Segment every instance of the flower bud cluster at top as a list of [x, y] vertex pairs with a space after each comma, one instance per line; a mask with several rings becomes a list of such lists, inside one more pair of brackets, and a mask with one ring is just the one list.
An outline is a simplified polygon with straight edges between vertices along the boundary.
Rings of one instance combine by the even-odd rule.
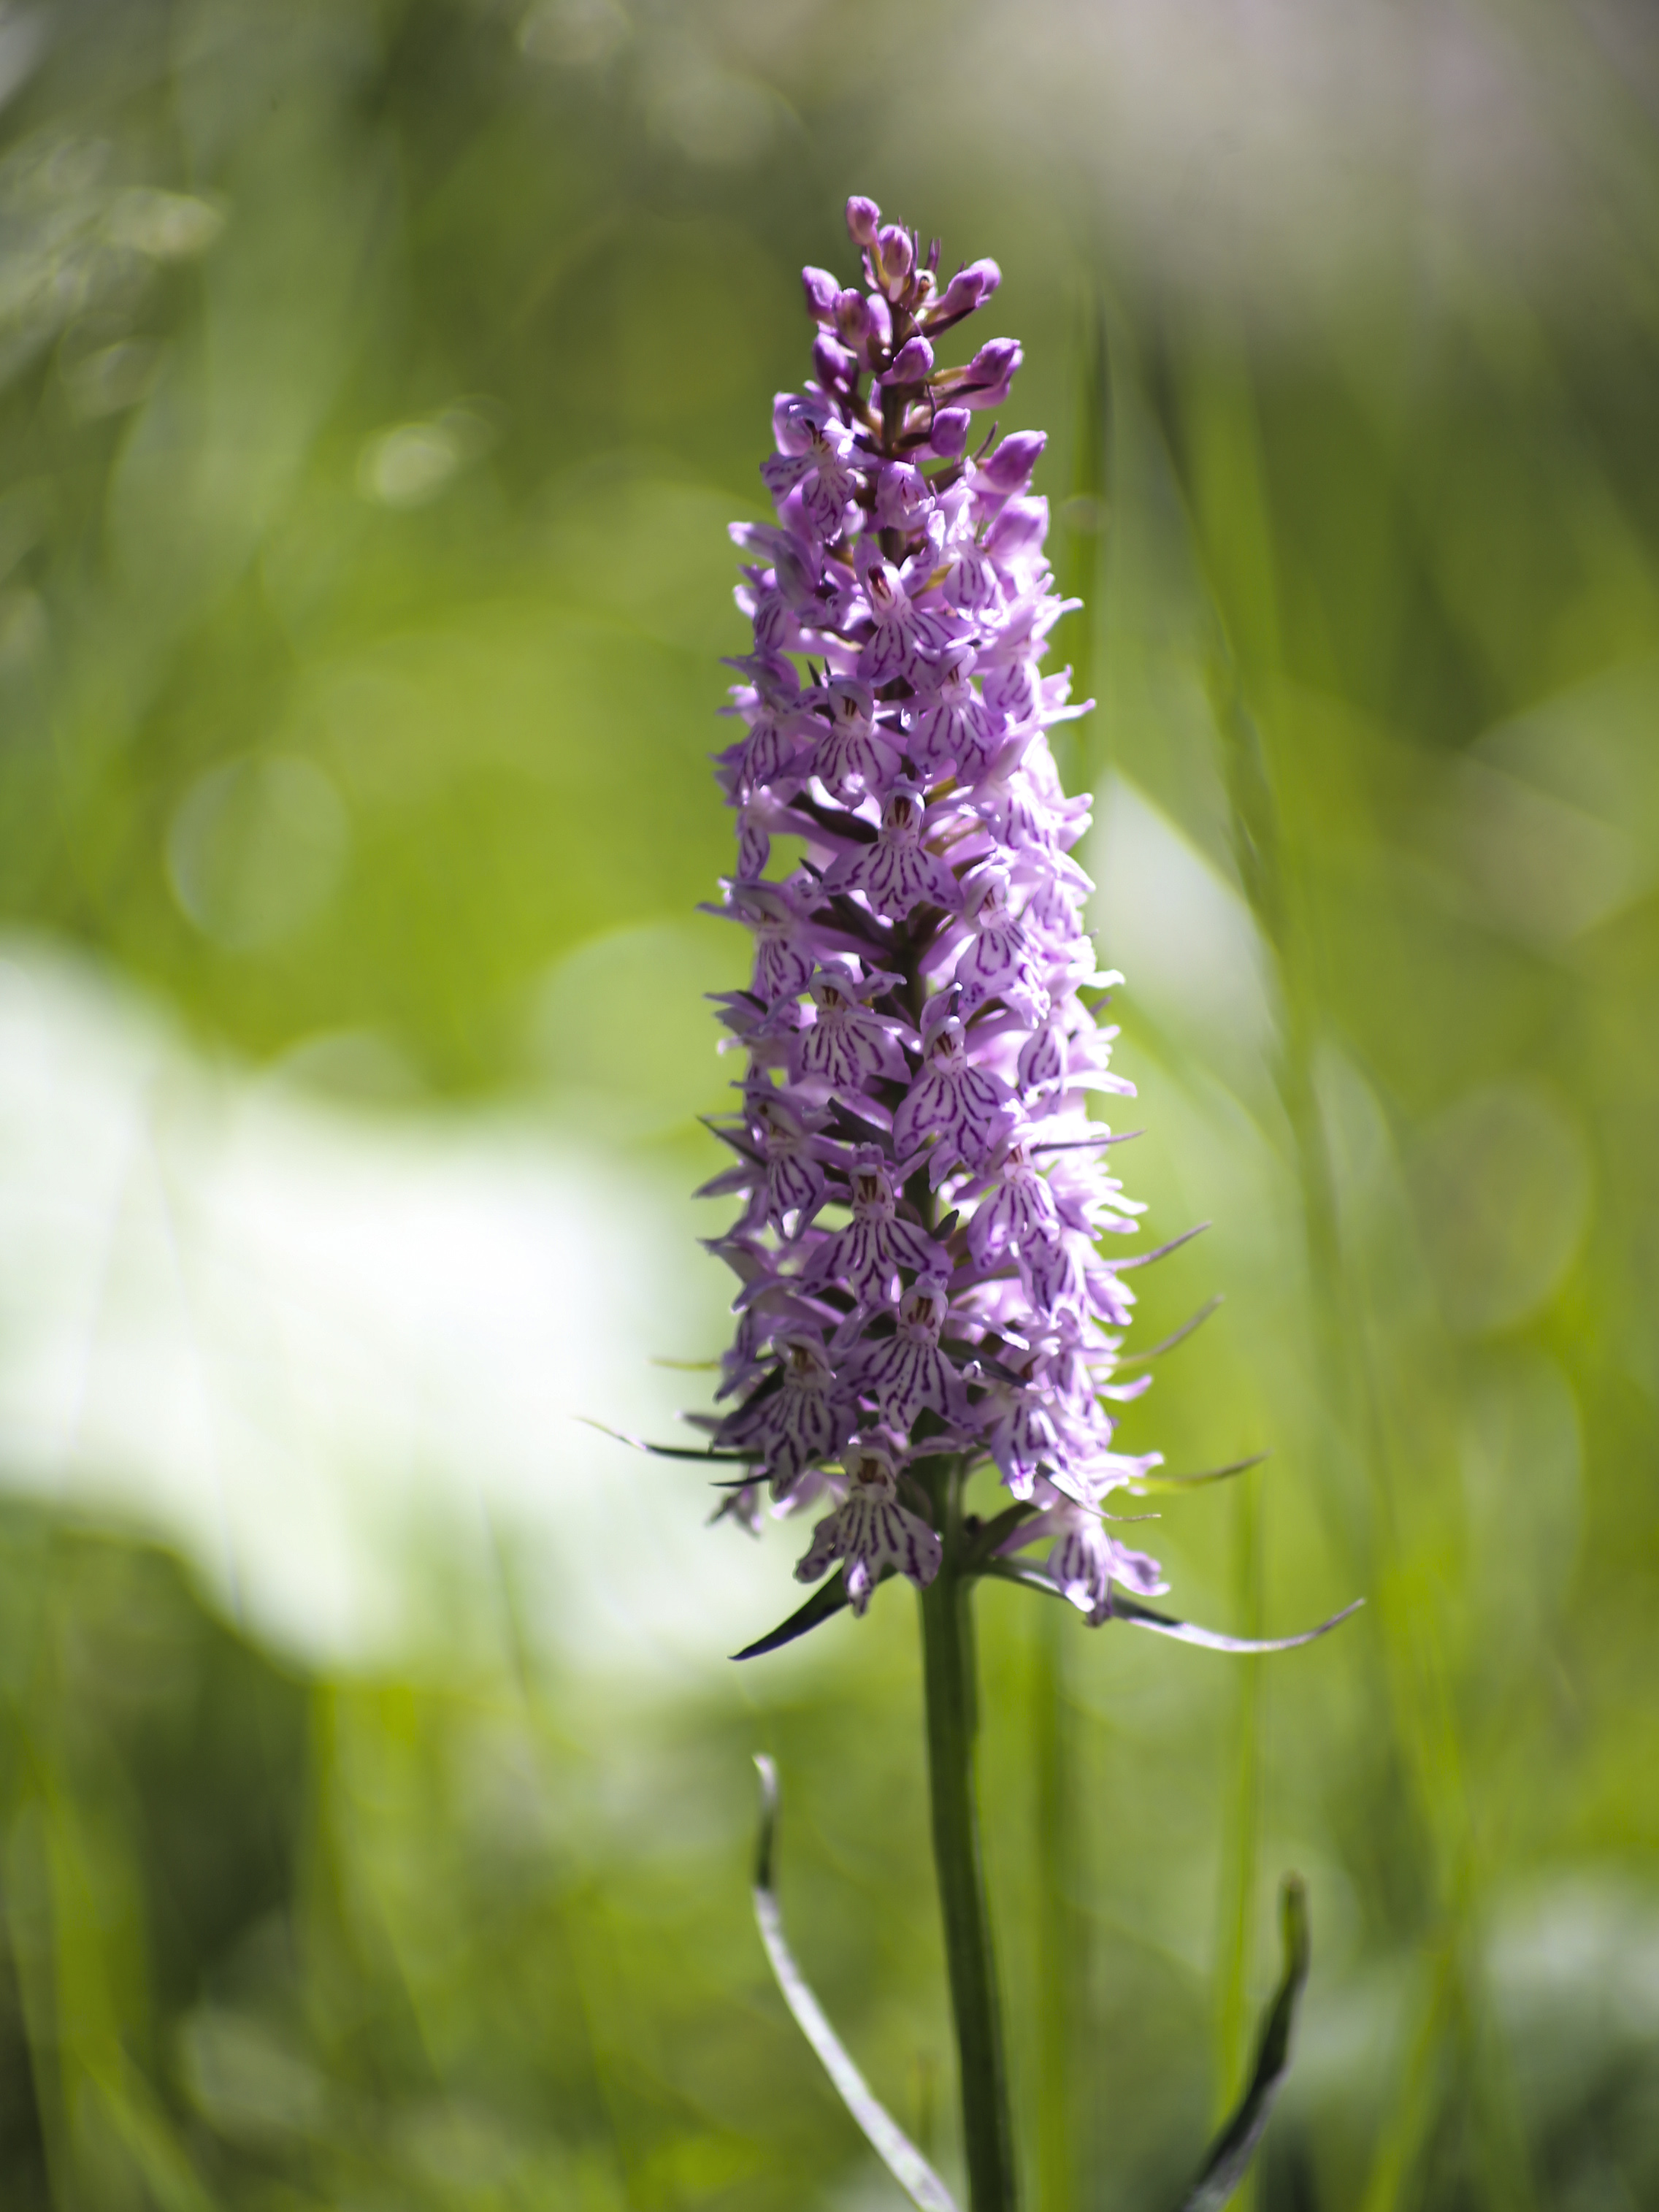
[[[1102, 1526], [1106, 1494], [1157, 1462], [1116, 1453], [1107, 1403], [1144, 1387], [1110, 1380], [1132, 1296], [1096, 1246], [1103, 1232], [1132, 1231], [1139, 1209], [1108, 1172], [1091, 1091], [1124, 1091], [1089, 995], [1121, 979], [1099, 974], [1080, 908], [1091, 884], [1069, 854], [1088, 824], [1088, 800], [1063, 795], [1046, 730], [1071, 714], [1068, 673], [1038, 672], [1061, 601], [1043, 553], [1048, 503], [1029, 489], [1042, 435], [1017, 433], [968, 452], [972, 415], [1005, 404], [1021, 349], [994, 338], [958, 368], [937, 365], [935, 343], [998, 289], [996, 264], [980, 260], [940, 283], [938, 253], [855, 197], [847, 222], [863, 254], [863, 289], [805, 269], [816, 380], [774, 403], [775, 453], [761, 468], [778, 520], [732, 526], [747, 561], [737, 598], [754, 631], [733, 696], [744, 732], [717, 761], [738, 823], [738, 861], [718, 908], [754, 933], [751, 986], [721, 996], [722, 1018], [749, 1057], [737, 1111], [718, 1128], [738, 1161], [704, 1188], [744, 1200], [733, 1227], [712, 1244], [741, 1281], [720, 1396], [734, 1406], [700, 1423], [753, 1465], [724, 1509], [755, 1527], [764, 1481], [780, 1513], [831, 1500], [797, 1573], [811, 1580], [841, 1559], [856, 1611], [890, 1565], [922, 1583], [938, 1569], [941, 1543], [910, 1464], [949, 1452], [994, 1462], [1012, 1495], [1035, 1509], [1009, 1545], [1049, 1539], [1048, 1572], [1091, 1621], [1108, 1617], [1113, 1581], [1148, 1595], [1162, 1588], [1156, 1561], [1127, 1550]], [[786, 872], [767, 875], [775, 837], [801, 854]]]

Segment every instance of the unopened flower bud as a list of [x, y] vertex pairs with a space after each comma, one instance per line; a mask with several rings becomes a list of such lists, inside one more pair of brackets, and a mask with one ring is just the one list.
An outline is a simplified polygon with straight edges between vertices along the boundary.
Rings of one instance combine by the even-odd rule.
[[848, 198], [846, 206], [846, 221], [849, 234], [857, 244], [867, 247], [874, 244], [880, 219], [880, 209], [872, 200], [858, 195]]
[[849, 390], [860, 366], [857, 356], [825, 331], [820, 330], [814, 341], [812, 356], [815, 371], [819, 382], [827, 390]]
[[974, 311], [996, 290], [1000, 280], [1000, 268], [994, 260], [981, 259], [957, 272], [929, 312], [930, 325], [957, 320]]
[[908, 340], [880, 380], [886, 386], [921, 385], [933, 370], [934, 352], [927, 339], [917, 334]]
[[904, 290], [915, 259], [909, 234], [899, 226], [889, 224], [879, 229], [872, 254], [875, 272], [882, 289], [890, 301], [898, 298]]
[[836, 328], [844, 342], [854, 346], [860, 344], [868, 333], [870, 324], [868, 306], [864, 294], [857, 289], [849, 289], [840, 291], [835, 304], [834, 319]]
[[934, 414], [928, 439], [929, 448], [935, 457], [944, 459], [958, 458], [964, 451], [971, 418], [970, 411], [965, 407], [948, 407], [938, 410]]
[[817, 321], [828, 322], [833, 319], [841, 289], [833, 275], [822, 269], [809, 265], [802, 269], [801, 276], [808, 312]]
[[1000, 405], [1006, 399], [1013, 376], [1020, 366], [1024, 356], [1018, 341], [997, 338], [981, 348], [969, 365], [957, 393], [971, 408], [986, 409]]
[[992, 454], [979, 465], [975, 474], [975, 489], [1010, 496], [1022, 493], [1029, 484], [1033, 467], [1046, 446], [1046, 433], [1021, 432], [1005, 438]]

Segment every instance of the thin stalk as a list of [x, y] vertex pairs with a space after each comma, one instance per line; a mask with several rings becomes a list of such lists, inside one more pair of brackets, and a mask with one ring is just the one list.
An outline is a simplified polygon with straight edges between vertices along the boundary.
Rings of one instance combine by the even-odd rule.
[[941, 1460], [932, 1489], [944, 1548], [939, 1571], [921, 1596], [933, 1843], [942, 1913], [951, 2005], [958, 2052], [963, 2136], [971, 2212], [1016, 2212], [1017, 2190], [998, 1993], [980, 1844], [975, 1761], [977, 1704], [971, 1579], [963, 1574], [962, 1462]]
[[1080, 1810], [1074, 1785], [1077, 1717], [1066, 1695], [1065, 1668], [1069, 1608], [1045, 1605], [1036, 1609], [1030, 1726], [1036, 1784], [1036, 1865], [1039, 1870], [1036, 1961], [1036, 2192], [1040, 2212], [1072, 2212], [1074, 2178], [1073, 2066], [1087, 1972], [1087, 1928], [1074, 1904]]

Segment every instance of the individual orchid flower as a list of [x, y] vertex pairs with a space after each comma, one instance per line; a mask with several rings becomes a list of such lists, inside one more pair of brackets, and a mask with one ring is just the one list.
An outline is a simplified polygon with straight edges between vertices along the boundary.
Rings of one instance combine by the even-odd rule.
[[894, 1146], [906, 1158], [933, 1141], [929, 1175], [935, 1188], [957, 1166], [975, 1170], [985, 1164], [1005, 1126], [1012, 1094], [1005, 1079], [972, 1058], [966, 1028], [951, 1010], [955, 992], [932, 999], [923, 1013], [921, 1066], [894, 1119]]
[[860, 479], [852, 462], [855, 445], [852, 431], [833, 414], [826, 400], [781, 393], [775, 411], [775, 429], [780, 451], [762, 465], [761, 473], [769, 490], [781, 503], [790, 492], [798, 490], [801, 512], [817, 538], [830, 543], [840, 537]]
[[849, 1291], [861, 1310], [872, 1310], [893, 1304], [902, 1269], [918, 1274], [948, 1273], [949, 1261], [943, 1249], [917, 1224], [900, 1216], [893, 1173], [878, 1147], [865, 1145], [854, 1153], [850, 1173], [851, 1222], [816, 1249], [802, 1273], [802, 1283], [839, 1282]]
[[842, 1504], [816, 1528], [811, 1545], [795, 1569], [798, 1580], [818, 1581], [837, 1560], [843, 1562], [848, 1601], [855, 1614], [863, 1615], [873, 1590], [886, 1568], [895, 1568], [920, 1589], [933, 1582], [942, 1558], [940, 1537], [927, 1521], [898, 1504], [895, 1464], [888, 1453], [860, 1436], [844, 1454], [848, 1489]]
[[919, 771], [931, 781], [953, 771], [968, 781], [976, 781], [994, 757], [1006, 719], [977, 696], [971, 681], [976, 648], [971, 641], [962, 641], [945, 649], [930, 669], [927, 669], [907, 726], [906, 746]]
[[835, 799], [845, 805], [854, 803], [862, 795], [879, 793], [896, 772], [898, 749], [876, 723], [873, 696], [868, 686], [852, 678], [837, 678], [826, 685], [823, 702], [830, 721], [828, 730], [818, 736], [811, 758], [811, 769]]
[[805, 1469], [838, 1451], [851, 1425], [852, 1397], [843, 1381], [836, 1376], [817, 1337], [803, 1332], [792, 1332], [781, 1340], [779, 1361], [769, 1381], [754, 1398], [726, 1419], [715, 1434], [721, 1447], [738, 1447], [753, 1457], [757, 1473], [769, 1475], [774, 1497], [784, 1497]]
[[963, 913], [970, 934], [954, 969], [954, 981], [963, 988], [962, 1009], [965, 1018], [991, 999], [1030, 989], [1036, 971], [1037, 951], [1023, 923], [1009, 911], [1010, 875], [1006, 865], [994, 864], [980, 869], [963, 884]]
[[867, 1338], [847, 1360], [842, 1371], [851, 1388], [876, 1404], [882, 1416], [898, 1434], [907, 1435], [925, 1407], [954, 1425], [965, 1424], [969, 1415], [963, 1378], [939, 1345], [948, 1304], [945, 1277], [937, 1274], [922, 1277], [900, 1301], [896, 1329], [890, 1337]]
[[957, 883], [947, 864], [922, 842], [927, 828], [926, 796], [915, 783], [896, 781], [884, 798], [879, 824], [873, 842], [850, 851], [834, 865], [823, 881], [825, 889], [861, 891], [878, 918], [902, 922], [921, 903], [951, 910], [960, 902]]
[[904, 1085], [909, 1067], [895, 1035], [896, 1020], [873, 1012], [862, 1001], [891, 980], [879, 975], [860, 979], [848, 962], [832, 960], [819, 968], [809, 984], [813, 1016], [808, 1026], [796, 1030], [790, 1044], [789, 1074], [794, 1085], [859, 1097], [878, 1079]]
[[867, 629], [858, 659], [857, 672], [861, 680], [878, 687], [897, 681], [916, 688], [924, 676], [927, 654], [940, 651], [952, 641], [956, 628], [945, 610], [924, 608], [917, 602], [928, 580], [927, 574], [908, 574], [888, 562], [872, 538], [861, 538], [855, 562], [866, 609]]
[[1133, 1551], [1107, 1532], [1097, 1511], [1067, 1500], [1050, 1510], [1038, 1534], [1045, 1534], [1053, 1528], [1057, 1534], [1047, 1562], [1047, 1571], [1060, 1593], [1096, 1626], [1111, 1616], [1111, 1588], [1115, 1581], [1142, 1597], [1159, 1595], [1167, 1589], [1157, 1561], [1146, 1553]]

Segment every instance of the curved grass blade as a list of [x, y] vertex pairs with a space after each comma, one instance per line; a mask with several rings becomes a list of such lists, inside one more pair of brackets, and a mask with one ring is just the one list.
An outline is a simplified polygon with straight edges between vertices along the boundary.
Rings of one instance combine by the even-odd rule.
[[775, 1763], [763, 1753], [755, 1759], [761, 1781], [762, 1810], [753, 1882], [754, 1908], [763, 1942], [785, 2001], [858, 2125], [910, 2200], [924, 2212], [957, 2212], [954, 2202], [936, 2172], [876, 2099], [833, 2030], [787, 1948], [774, 1884], [778, 1788]]
[[1149, 1474], [1137, 1478], [1127, 1486], [1132, 1493], [1138, 1496], [1153, 1492], [1179, 1492], [1230, 1479], [1262, 1463], [1271, 1454], [1262, 1451], [1215, 1469], [1184, 1475], [1161, 1475]]
[[1297, 2002], [1309, 1971], [1310, 1944], [1305, 1885], [1297, 1875], [1285, 1875], [1281, 1892], [1281, 1923], [1285, 1963], [1282, 1978], [1261, 2032], [1253, 2073], [1239, 2105], [1212, 2146], [1200, 2176], [1182, 2203], [1179, 2212], [1220, 2212], [1243, 2178], [1289, 2066], [1291, 2039]]
[[[1264, 1654], [1299, 1648], [1325, 1635], [1358, 1609], [1365, 1601], [1359, 1598], [1313, 1629], [1291, 1636], [1268, 1639], [1246, 1639], [1224, 1635], [1157, 1612], [1117, 1589], [1113, 1592], [1111, 1616], [1203, 1648], [1243, 1654]], [[1051, 1580], [1037, 1568], [1012, 1559], [999, 1558], [990, 1560], [980, 1571], [987, 1575], [1026, 1586], [1048, 1595], [1064, 1598]]]

